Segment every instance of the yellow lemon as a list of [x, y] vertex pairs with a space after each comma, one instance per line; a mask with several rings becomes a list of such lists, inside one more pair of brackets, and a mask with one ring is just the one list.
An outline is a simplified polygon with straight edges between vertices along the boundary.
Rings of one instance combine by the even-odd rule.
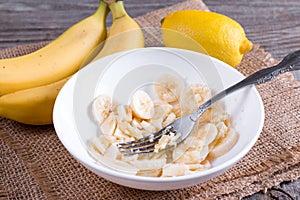
[[164, 45], [168, 47], [181, 48], [195, 51], [205, 53], [222, 61], [234, 67], [240, 63], [244, 54], [252, 49], [252, 43], [246, 38], [245, 31], [239, 23], [228, 17], [217, 13], [197, 10], [182, 10], [171, 13], [165, 17], [162, 23], [162, 33]]

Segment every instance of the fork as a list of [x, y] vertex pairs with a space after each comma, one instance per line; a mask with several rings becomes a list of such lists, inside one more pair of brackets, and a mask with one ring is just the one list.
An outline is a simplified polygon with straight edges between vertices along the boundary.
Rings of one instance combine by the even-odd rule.
[[155, 152], [155, 146], [163, 135], [169, 135], [171, 134], [178, 137], [174, 144], [170, 145], [167, 145], [165, 149], [160, 149], [160, 151], [165, 150], [173, 146], [175, 146], [181, 142], [186, 139], [191, 132], [200, 116], [217, 101], [238, 90], [246, 86], [254, 84], [261, 84], [269, 81], [273, 79], [283, 73], [291, 71], [300, 70], [300, 50], [288, 54], [279, 64], [272, 67], [267, 68], [260, 70], [245, 78], [239, 82], [224, 90], [220, 92], [205, 102], [193, 112], [189, 114], [177, 119], [173, 122], [163, 128], [162, 129], [143, 138], [128, 142], [123, 143], [119, 143], [117, 146], [120, 152], [125, 155], [130, 155], [151, 153]]

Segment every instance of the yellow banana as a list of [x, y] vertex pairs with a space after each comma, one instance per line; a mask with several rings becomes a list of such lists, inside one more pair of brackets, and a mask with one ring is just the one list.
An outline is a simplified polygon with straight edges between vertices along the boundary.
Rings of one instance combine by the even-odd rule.
[[75, 73], [81, 67], [82, 63], [94, 48], [106, 39], [106, 25], [105, 21], [109, 10], [107, 4], [101, 1], [100, 1], [99, 6], [95, 13], [72, 26], [56, 39], [44, 47], [30, 54], [14, 58], [0, 60], [0, 96], [8, 93], [52, 83], [67, 77]]
[[0, 97], [0, 116], [6, 118], [10, 119], [26, 124], [37, 125], [52, 124], [52, 116], [54, 104], [56, 98], [60, 90], [69, 78], [69, 77], [62, 80], [46, 85], [28, 89], [20, 90], [13, 93], [7, 94]]
[[93, 60], [94, 61], [105, 56], [115, 53], [136, 48], [144, 48], [144, 39], [142, 31], [140, 27], [135, 20], [130, 17], [127, 13], [124, 7], [123, 1], [119, 1], [108, 4], [112, 14], [113, 20], [112, 26], [110, 28], [108, 36], [101, 51], [99, 53]]

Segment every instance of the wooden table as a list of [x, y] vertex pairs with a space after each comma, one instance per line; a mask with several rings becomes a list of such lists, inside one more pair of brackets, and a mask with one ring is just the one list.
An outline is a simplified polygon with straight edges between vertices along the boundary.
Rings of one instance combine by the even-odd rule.
[[[61, 0], [57, 1], [47, 0], [28, 0], [24, 1], [18, 0], [0, 0], [0, 49], [26, 44], [44, 41], [49, 41], [55, 38], [71, 25], [89, 15], [95, 10], [95, 6], [98, 4], [98, 0], [72, 0]], [[238, 21], [245, 28], [247, 36], [253, 43], [261, 45], [261, 47], [272, 54], [274, 58], [280, 59], [287, 54], [292, 51], [300, 49], [300, 0], [273, 0], [269, 1], [259, 0], [229, 0], [225, 1], [213, 0], [204, 0], [210, 10], [224, 14]], [[126, 0], [126, 8], [129, 14], [134, 17], [141, 15], [153, 10], [182, 2], [182, 0], [170, 0], [166, 1], [150, 0], [143, 0], [141, 5], [141, 0]], [[291, 194], [297, 198], [300, 198], [300, 180], [284, 183], [278, 186]], [[265, 195], [262, 193], [258, 193], [244, 199], [271, 199], [270, 195]], [[277, 196], [283, 197], [284, 195], [273, 192]], [[109, 18], [108, 25], [112, 22]]]

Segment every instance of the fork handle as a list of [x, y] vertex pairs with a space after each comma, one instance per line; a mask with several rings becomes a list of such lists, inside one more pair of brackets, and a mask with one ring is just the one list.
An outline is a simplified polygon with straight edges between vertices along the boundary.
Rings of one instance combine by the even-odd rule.
[[286, 72], [300, 70], [300, 50], [294, 52], [289, 54], [278, 64], [272, 67], [267, 68], [260, 70], [245, 78], [239, 82], [232, 86], [222, 91], [210, 99], [208, 100], [192, 113], [191, 113], [190, 117], [193, 121], [197, 121], [197, 120], [202, 114], [205, 111], [209, 108], [217, 101], [237, 90], [249, 85], [256, 84], [261, 84], [269, 81], [282, 74]]

